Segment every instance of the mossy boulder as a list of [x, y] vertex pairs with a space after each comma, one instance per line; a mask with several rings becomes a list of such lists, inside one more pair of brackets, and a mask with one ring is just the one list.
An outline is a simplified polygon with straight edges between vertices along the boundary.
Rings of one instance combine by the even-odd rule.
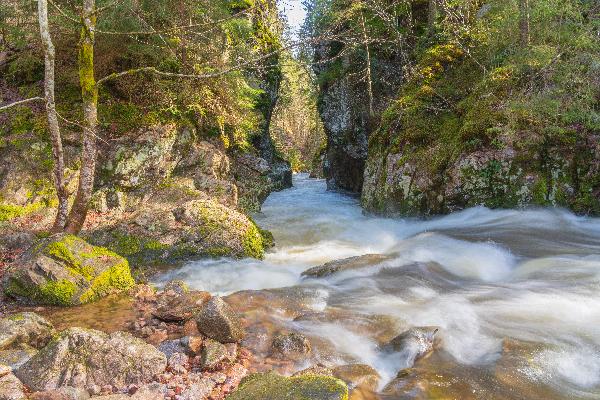
[[81, 304], [94, 301], [111, 293], [123, 291], [131, 288], [134, 283], [127, 260], [120, 256], [104, 248], [91, 245], [82, 239], [72, 235], [58, 235], [42, 240], [31, 248], [25, 255], [12, 264], [3, 283], [3, 287], [6, 294], [12, 297], [27, 299], [35, 303], [66, 306]]
[[174, 211], [176, 220], [185, 224], [187, 228], [183, 233], [181, 248], [196, 254], [203, 254], [215, 256], [225, 256], [263, 258], [265, 248], [269, 243], [269, 238], [263, 235], [255, 223], [242, 213], [227, 207], [212, 199], [199, 199], [187, 203]]
[[280, 400], [284, 399], [289, 400], [348, 400], [348, 387], [344, 382], [331, 376], [317, 375], [304, 375], [292, 377], [285, 377], [272, 373], [262, 373], [252, 374], [243, 380], [237, 390], [228, 397], [227, 400]]

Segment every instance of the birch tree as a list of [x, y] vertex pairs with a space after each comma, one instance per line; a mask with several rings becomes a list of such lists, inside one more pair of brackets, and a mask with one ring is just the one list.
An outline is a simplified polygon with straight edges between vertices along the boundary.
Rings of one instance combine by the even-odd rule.
[[48, 5], [47, 0], [38, 0], [38, 18], [40, 30], [40, 35], [44, 51], [45, 66], [44, 89], [48, 127], [52, 145], [52, 152], [54, 164], [53, 169], [53, 181], [57, 192], [58, 202], [58, 207], [56, 217], [52, 229], [53, 232], [61, 232], [65, 225], [68, 211], [68, 195], [65, 184], [64, 175], [65, 164], [59, 124], [55, 101], [55, 49], [51, 37], [48, 20]]

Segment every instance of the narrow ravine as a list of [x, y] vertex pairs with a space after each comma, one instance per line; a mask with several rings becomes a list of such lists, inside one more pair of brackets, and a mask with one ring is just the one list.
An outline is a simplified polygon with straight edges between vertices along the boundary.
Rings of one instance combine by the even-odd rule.
[[[302, 332], [312, 340], [312, 356], [293, 365], [278, 365], [281, 372], [290, 373], [318, 362], [330, 366], [346, 363], [364, 363], [376, 368], [382, 378], [378, 388], [384, 398], [398, 398], [417, 387], [433, 396], [436, 389], [456, 398], [507, 399], [591, 399], [600, 397], [600, 219], [581, 217], [556, 209], [536, 209], [524, 211], [475, 208], [431, 220], [385, 219], [364, 215], [357, 199], [326, 190], [324, 181], [297, 174], [292, 188], [271, 195], [255, 219], [260, 226], [273, 232], [277, 246], [262, 261], [225, 259], [193, 261], [158, 277], [157, 283], [180, 278], [192, 287], [224, 295], [243, 312], [250, 334], [246, 344], [259, 352], [271, 334], [280, 331]], [[379, 346], [405, 329], [418, 326], [435, 326], [440, 328], [433, 356], [417, 362], [414, 369], [396, 378], [397, 373], [411, 364], [403, 354], [382, 352]], [[305, 278], [300, 275], [306, 269], [333, 260], [369, 254], [385, 254], [361, 268], [344, 271], [321, 278]], [[427, 376], [427, 389], [418, 384]]]

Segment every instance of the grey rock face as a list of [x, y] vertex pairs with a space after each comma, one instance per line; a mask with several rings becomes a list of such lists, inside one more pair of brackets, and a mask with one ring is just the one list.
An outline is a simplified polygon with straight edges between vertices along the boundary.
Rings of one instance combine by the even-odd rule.
[[22, 383], [11, 373], [10, 373], [0, 377], [0, 400], [26, 400], [27, 398]]
[[198, 330], [204, 335], [221, 343], [235, 343], [239, 342], [244, 338], [245, 334], [242, 324], [239, 318], [232, 308], [224, 301], [219, 297], [215, 296], [209, 301], [205, 305], [196, 318]]
[[78, 328], [70, 328], [62, 333], [47, 346], [25, 364], [17, 370], [16, 375], [31, 389], [39, 391], [56, 389], [63, 386], [69, 386], [86, 389], [96, 386], [110, 385], [120, 388], [133, 384], [140, 385], [151, 380], [153, 376], [164, 371], [166, 364], [166, 357], [154, 347], [124, 332], [118, 332], [108, 335], [95, 330]]
[[38, 349], [46, 345], [50, 340], [55, 332], [54, 328], [51, 323], [42, 317], [35, 313], [29, 312], [24, 312], [0, 319], [0, 349], [7, 349], [14, 346], [22, 344], [26, 344]]

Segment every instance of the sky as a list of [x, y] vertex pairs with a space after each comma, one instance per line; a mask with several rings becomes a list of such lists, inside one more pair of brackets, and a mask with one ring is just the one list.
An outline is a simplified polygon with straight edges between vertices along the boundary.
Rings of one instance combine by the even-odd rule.
[[298, 31], [302, 25], [306, 15], [304, 8], [302, 7], [301, 0], [278, 0], [277, 3], [280, 11], [287, 16], [288, 23], [293, 35], [297, 36]]

